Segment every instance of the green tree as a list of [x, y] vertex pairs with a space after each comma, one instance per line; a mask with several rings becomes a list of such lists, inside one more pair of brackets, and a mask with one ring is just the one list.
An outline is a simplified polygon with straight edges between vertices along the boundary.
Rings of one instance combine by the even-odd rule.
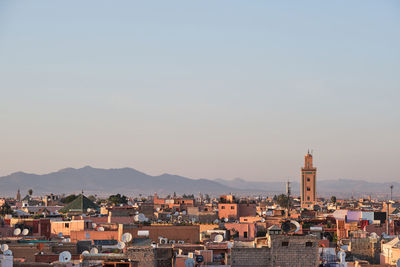
[[336, 200], [336, 196], [331, 196], [331, 199], [330, 199], [332, 203], [336, 203], [337, 199]]
[[288, 205], [288, 199], [287, 195], [283, 194], [281, 194], [277, 196], [276, 202], [279, 206], [283, 207], [287, 207]]
[[4, 216], [5, 215], [10, 214], [14, 213], [13, 212], [11, 208], [6, 201], [3, 205], [3, 206], [0, 207], [0, 215]]
[[32, 196], [33, 192], [32, 188], [31, 190], [30, 188], [28, 191], [29, 196]]
[[113, 195], [109, 196], [108, 201], [110, 203], [114, 205], [122, 204], [126, 204], [128, 201], [126, 196], [125, 195], [117, 194], [115, 195]]

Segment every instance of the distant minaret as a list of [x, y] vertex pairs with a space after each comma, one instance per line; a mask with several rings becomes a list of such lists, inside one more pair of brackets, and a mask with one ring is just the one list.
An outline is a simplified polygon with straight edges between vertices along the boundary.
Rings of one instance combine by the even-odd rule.
[[317, 200], [316, 189], [316, 168], [313, 167], [313, 158], [312, 153], [311, 155], [309, 151], [308, 152], [305, 156], [305, 163], [301, 170], [301, 208], [312, 208], [314, 204], [315, 205]]
[[18, 187], [17, 195], [16, 196], [16, 200], [18, 201], [22, 200], [21, 199], [20, 189]]

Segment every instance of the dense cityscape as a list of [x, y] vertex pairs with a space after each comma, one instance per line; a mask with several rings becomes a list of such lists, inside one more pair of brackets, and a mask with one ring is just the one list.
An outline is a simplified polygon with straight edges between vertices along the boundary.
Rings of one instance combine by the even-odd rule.
[[317, 178], [317, 169], [313, 164], [313, 156], [309, 151], [305, 156], [299, 179], [301, 183], [301, 196], [292, 196], [290, 183], [286, 181], [286, 192], [272, 197], [241, 197], [230, 194], [212, 198], [205, 192], [196, 196], [192, 194], [179, 196], [175, 193], [162, 197], [157, 195], [132, 197], [117, 194], [104, 198], [83, 194], [59, 195], [55, 194], [36, 196], [31, 188], [26, 194], [18, 190], [15, 198], [0, 198], [1, 209], [0, 240], [2, 252], [0, 256], [1, 266], [183, 266], [288, 266], [385, 266], [397, 264], [400, 258], [400, 240], [397, 236], [400, 232], [400, 203], [393, 200], [381, 201], [374, 199], [355, 199], [319, 198], [316, 190]]

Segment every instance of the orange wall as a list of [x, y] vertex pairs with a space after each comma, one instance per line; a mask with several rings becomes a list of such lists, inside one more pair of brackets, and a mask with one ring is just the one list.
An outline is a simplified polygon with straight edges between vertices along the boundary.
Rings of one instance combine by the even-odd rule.
[[227, 218], [235, 220], [238, 219], [238, 206], [237, 204], [219, 203], [218, 206], [218, 219]]
[[76, 242], [80, 240], [87, 240], [86, 236], [87, 232], [90, 236], [90, 240], [118, 240], [118, 231], [71, 231], [70, 234], [71, 242]]

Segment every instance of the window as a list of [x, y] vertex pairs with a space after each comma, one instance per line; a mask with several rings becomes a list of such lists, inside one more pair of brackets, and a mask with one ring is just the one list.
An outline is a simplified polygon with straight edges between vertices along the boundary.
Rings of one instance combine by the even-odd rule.
[[310, 187], [307, 187], [307, 191], [310, 191]]
[[308, 196], [307, 195], [307, 200], [310, 201], [310, 197]]
[[309, 241], [305, 243], [305, 246], [308, 247], [312, 247], [313, 245], [313, 243]]
[[231, 206], [232, 211], [234, 208], [234, 206]]
[[282, 244], [282, 246], [287, 247], [289, 244], [289, 242], [287, 241], [283, 241]]
[[307, 182], [310, 182], [310, 178], [307, 178]]
[[248, 232], [246, 230], [244, 233], [244, 238], [247, 238], [248, 236]]
[[69, 223], [65, 223], [64, 227], [65, 225], [65, 228], [69, 228]]
[[243, 220], [247, 222], [248, 220], [249, 219], [245, 219]]
[[225, 209], [225, 206], [221, 206], [221, 209]]

